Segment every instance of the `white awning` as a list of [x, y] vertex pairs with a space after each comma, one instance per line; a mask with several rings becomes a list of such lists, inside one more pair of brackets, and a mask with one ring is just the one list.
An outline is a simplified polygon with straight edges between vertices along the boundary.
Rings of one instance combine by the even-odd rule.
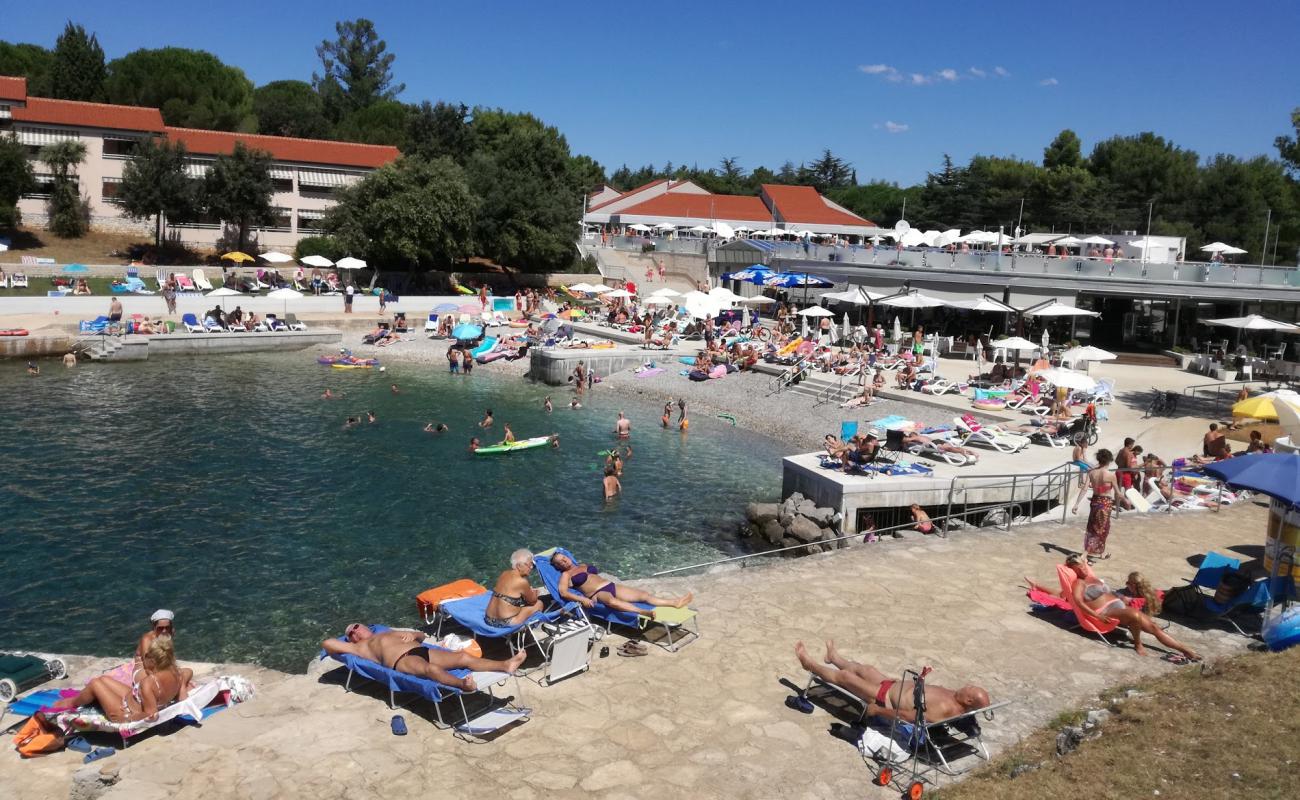
[[185, 172], [187, 177], [194, 179], [203, 179], [211, 168], [214, 162], [199, 162], [188, 160], [185, 163]]
[[114, 141], [134, 143], [139, 143], [142, 137], [119, 134], [113, 134], [109, 133], [103, 135], [102, 138], [107, 141]]
[[325, 216], [325, 212], [316, 210], [299, 210], [297, 213], [300, 220], [322, 220]]
[[347, 186], [357, 181], [359, 176], [341, 172], [311, 169], [298, 169], [298, 181], [301, 186], [308, 186], [334, 188]]
[[102, 178], [102, 184], [118, 184], [122, 183], [122, 177], [106, 176]]
[[283, 167], [274, 165], [269, 168], [269, 173], [271, 178], [277, 180], [287, 180], [292, 181], [294, 177], [294, 169], [289, 167]]
[[14, 132], [20, 144], [31, 146], [44, 146], [63, 141], [79, 141], [80, 137], [79, 132], [66, 130], [47, 128], [31, 128], [19, 127]]

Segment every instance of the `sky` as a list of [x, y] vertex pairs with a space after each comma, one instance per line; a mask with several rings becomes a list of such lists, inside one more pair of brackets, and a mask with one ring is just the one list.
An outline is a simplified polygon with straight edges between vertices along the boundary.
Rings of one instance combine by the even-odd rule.
[[403, 101], [444, 100], [530, 112], [563, 131], [573, 152], [589, 154], [611, 171], [623, 163], [716, 166], [722, 157], [736, 157], [744, 169], [813, 160], [827, 147], [853, 164], [860, 181], [919, 182], [948, 154], [961, 164], [977, 153], [1041, 160], [1042, 150], [1063, 127], [1077, 131], [1087, 152], [1098, 139], [1150, 130], [1201, 154], [1274, 155], [1273, 138], [1290, 132], [1290, 112], [1300, 105], [1300, 51], [1292, 37], [1300, 24], [1300, 1], [1262, 0], [1227, 5], [1206, 0], [938, 2], [658, 2], [632, 12], [624, 3], [599, 6], [565, 0], [347, 3], [330, 0], [226, 0], [216, 3], [97, 3], [70, 10], [60, 3], [24, 4], [21, 15], [7, 15], [0, 38], [51, 45], [69, 17], [97, 34], [110, 59], [140, 47], [180, 46], [209, 50], [259, 84], [286, 78], [308, 79], [319, 66], [314, 46], [334, 35], [333, 22], [366, 14], [395, 55], [394, 76], [406, 85]]

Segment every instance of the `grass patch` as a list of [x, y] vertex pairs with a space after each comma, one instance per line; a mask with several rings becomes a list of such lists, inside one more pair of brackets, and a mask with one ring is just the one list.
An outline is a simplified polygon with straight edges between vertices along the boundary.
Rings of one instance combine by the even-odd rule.
[[1082, 723], [1087, 714], [1087, 709], [1071, 709], [1063, 711], [1058, 714], [1049, 722], [1047, 726], [1050, 730], [1057, 731], [1069, 726], [1076, 726]]
[[60, 265], [79, 263], [100, 265], [120, 263], [125, 264], [132, 253], [141, 258], [147, 255], [151, 263], [168, 264], [196, 264], [210, 260], [214, 256], [198, 253], [172, 243], [165, 243], [161, 250], [155, 249], [150, 238], [134, 234], [116, 233], [92, 230], [82, 237], [73, 239], [64, 239], [44, 230], [19, 227], [16, 231], [8, 232], [0, 231], [0, 238], [10, 239], [10, 250], [0, 251], [0, 264], [6, 265], [6, 271], [12, 272], [11, 264], [20, 264], [22, 256], [30, 256], [53, 259]]
[[[1047, 797], [1124, 798], [1293, 798], [1300, 795], [1300, 679], [1300, 647], [1281, 653], [1253, 653], [1222, 661], [1208, 668], [1185, 667], [1155, 679], [1106, 692], [1112, 715], [1101, 727], [1102, 737], [1083, 742], [1077, 751], [1060, 759], [1055, 754], [1056, 727], [1082, 719], [1086, 711], [1061, 713], [1047, 728], [996, 758], [994, 762], [965, 780], [932, 795], [943, 800], [1036, 800]], [[1038, 764], [1040, 768], [1011, 779], [1016, 766]], [[1140, 697], [1121, 697], [1130, 687], [1141, 691]]]
[[[29, 276], [27, 288], [14, 288], [0, 289], [0, 297], [44, 297], [50, 291], [55, 289], [54, 278], [50, 276]], [[90, 276], [85, 278], [88, 287], [94, 296], [107, 296], [112, 294], [110, 287], [113, 279], [109, 277]], [[74, 281], [84, 276], [77, 274], [73, 274], [65, 276], [59, 276], [67, 280]], [[148, 286], [153, 287], [153, 281], [151, 276], [148, 281]], [[126, 268], [122, 268], [123, 276]]]

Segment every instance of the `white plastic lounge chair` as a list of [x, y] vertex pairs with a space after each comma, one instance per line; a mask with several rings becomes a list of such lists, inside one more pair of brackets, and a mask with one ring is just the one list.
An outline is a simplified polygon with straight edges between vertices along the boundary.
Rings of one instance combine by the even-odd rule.
[[28, 288], [28, 277], [23, 273], [15, 273], [12, 277], [12, 288]]
[[[906, 449], [911, 455], [923, 456], [940, 459], [953, 466], [965, 466], [977, 463], [977, 459], [964, 453], [947, 450], [943, 449], [938, 441], [909, 444]], [[940, 437], [931, 437], [937, 439]]]
[[437, 319], [438, 315], [435, 313], [431, 312], [426, 320], [424, 328], [424, 332], [436, 332], [439, 324]]
[[195, 268], [192, 273], [194, 284], [199, 289], [203, 291], [212, 291], [213, 287], [209, 280], [205, 276], [201, 268]]
[[922, 387], [922, 391], [928, 393], [935, 395], [942, 395], [951, 392], [960, 393], [961, 389], [957, 383], [941, 377], [937, 377], [933, 380]]
[[982, 444], [1004, 453], [1015, 453], [1027, 447], [1030, 443], [1029, 437], [991, 427], [983, 427], [973, 428], [959, 417], [954, 417], [953, 422], [957, 430], [963, 432], [963, 440], [959, 443], [963, 446], [971, 444]]
[[189, 692], [186, 699], [172, 704], [160, 710], [155, 720], [141, 720], [123, 723], [112, 722], [98, 708], [86, 707], [61, 711], [40, 712], [42, 717], [68, 734], [91, 732], [105, 732], [119, 734], [125, 749], [129, 744], [131, 739], [153, 728], [179, 718], [185, 718], [197, 725], [202, 723], [204, 708], [219, 703], [227, 707], [251, 694], [251, 685], [238, 676], [223, 676], [204, 683]]
[[309, 329], [304, 323], [297, 319], [295, 315], [291, 313], [287, 313], [284, 322], [290, 331], [305, 331]]

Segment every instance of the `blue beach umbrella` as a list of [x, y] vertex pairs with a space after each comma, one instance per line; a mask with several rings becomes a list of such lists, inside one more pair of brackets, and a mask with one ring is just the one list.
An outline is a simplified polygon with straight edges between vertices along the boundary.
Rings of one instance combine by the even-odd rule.
[[777, 273], [767, 268], [757, 264], [734, 272], [725, 274], [720, 277], [724, 280], [729, 280], [746, 281], [761, 285], [764, 280]]
[[1206, 475], [1222, 481], [1232, 488], [1249, 490], [1262, 493], [1295, 507], [1300, 507], [1300, 454], [1284, 453], [1258, 454], [1244, 455], [1216, 462], [1203, 468]]
[[805, 291], [804, 301], [807, 302], [808, 288], [825, 288], [834, 287], [834, 283], [828, 279], [807, 273], [781, 272], [773, 275], [763, 280], [762, 285], [782, 288], [803, 287]]
[[478, 326], [470, 324], [460, 324], [453, 329], [452, 336], [459, 340], [471, 341], [477, 339], [482, 335], [483, 329]]

